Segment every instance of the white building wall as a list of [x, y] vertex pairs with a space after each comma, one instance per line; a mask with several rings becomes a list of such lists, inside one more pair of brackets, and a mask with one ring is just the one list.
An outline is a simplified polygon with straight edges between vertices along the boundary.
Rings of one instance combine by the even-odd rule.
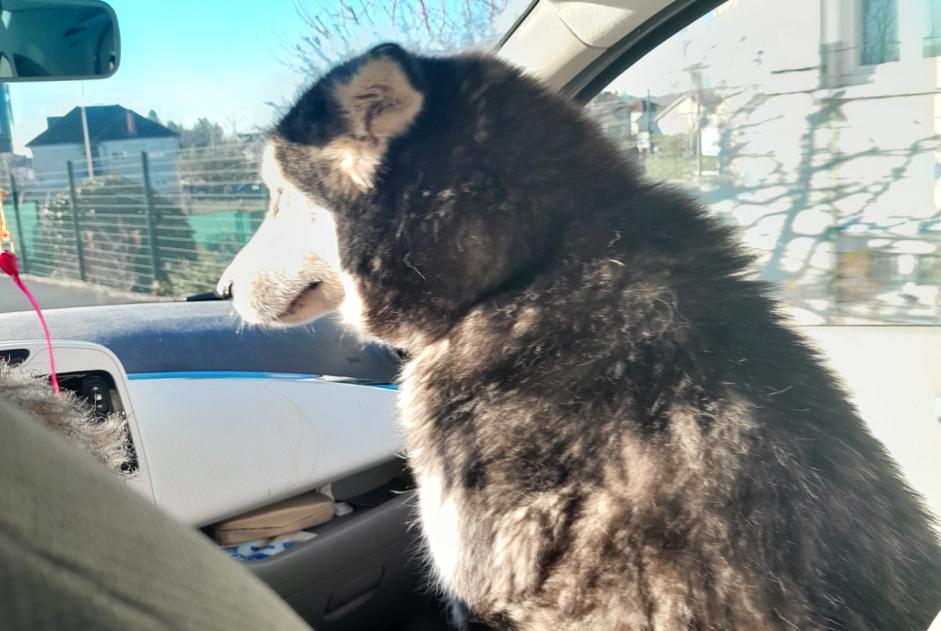
[[83, 146], [79, 144], [62, 144], [60, 145], [44, 145], [31, 148], [36, 186], [44, 188], [67, 187], [67, 162], [72, 161], [77, 181], [87, 178], [86, 159]]
[[[924, 55], [928, 2], [898, 0], [899, 61], [868, 65], [862, 63], [862, 0], [791, 0], [784, 2], [729, 0], [629, 69], [608, 88], [626, 94], [677, 94], [701, 88], [716, 106], [715, 121], [719, 131], [719, 173], [699, 173], [687, 168], [676, 181], [705, 199], [716, 214], [739, 226], [745, 242], [757, 253], [760, 276], [776, 282], [786, 302], [801, 309], [808, 322], [821, 322], [834, 315], [873, 322], [896, 317], [908, 322], [936, 322], [941, 315], [941, 283], [918, 270], [934, 265], [927, 257], [941, 257], [941, 61]], [[679, 111], [660, 125], [668, 133], [683, 127]], [[871, 274], [893, 277], [891, 282], [857, 280]], [[845, 272], [850, 259], [859, 264], [853, 281]], [[846, 304], [866, 305], [867, 312], [846, 309]]]
[[[96, 176], [108, 174], [139, 180], [141, 176], [141, 153], [147, 151], [150, 163], [151, 182], [155, 191], [162, 193], [180, 192], [178, 161], [179, 143], [176, 137], [119, 140], [98, 143], [92, 146], [93, 168]], [[72, 161], [76, 179], [79, 183], [88, 177], [84, 146], [80, 144], [38, 145], [31, 149], [33, 156], [33, 168], [38, 186], [51, 188], [67, 186], [66, 171], [68, 161]]]
[[135, 179], [141, 178], [141, 153], [147, 151], [150, 167], [151, 184], [156, 192], [165, 193], [179, 192], [180, 186], [178, 163], [179, 140], [175, 137], [129, 139], [103, 142], [99, 144], [99, 163], [105, 172]]

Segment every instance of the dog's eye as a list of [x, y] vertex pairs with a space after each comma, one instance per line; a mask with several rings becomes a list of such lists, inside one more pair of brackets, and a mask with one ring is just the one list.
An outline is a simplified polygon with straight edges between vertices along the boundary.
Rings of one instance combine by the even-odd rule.
[[283, 189], [278, 188], [272, 192], [270, 201], [269, 210], [271, 213], [272, 217], [276, 217], [278, 214], [283, 191]]

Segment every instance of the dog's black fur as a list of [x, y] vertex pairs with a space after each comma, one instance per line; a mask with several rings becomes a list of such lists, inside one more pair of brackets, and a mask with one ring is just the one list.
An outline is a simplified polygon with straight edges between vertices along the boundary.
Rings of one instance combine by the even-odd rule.
[[[271, 140], [287, 179], [334, 213], [342, 268], [362, 303], [361, 330], [412, 354], [403, 379], [406, 440], [419, 483], [430, 554], [440, 585], [479, 619], [519, 629], [925, 629], [941, 606], [941, 553], [930, 516], [812, 349], [783, 323], [767, 286], [748, 277], [749, 259], [731, 233], [682, 192], [644, 180], [579, 109], [497, 60], [477, 55], [427, 59], [386, 44], [332, 71], [315, 84], [280, 121]], [[433, 532], [441, 505], [458, 534]], [[446, 562], [453, 541], [457, 560]]]

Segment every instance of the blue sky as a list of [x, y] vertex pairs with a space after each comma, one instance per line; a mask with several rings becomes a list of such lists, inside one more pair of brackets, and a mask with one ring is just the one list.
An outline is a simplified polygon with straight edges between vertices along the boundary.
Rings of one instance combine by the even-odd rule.
[[[271, 123], [272, 109], [265, 101], [281, 102], [290, 98], [305, 79], [290, 68], [288, 46], [304, 35], [303, 25], [297, 17], [291, 0], [110, 0], [118, 18], [122, 42], [122, 56], [119, 71], [109, 79], [84, 82], [86, 105], [119, 103], [144, 115], [153, 108], [163, 121], [172, 120], [189, 124], [203, 116], [243, 131]], [[23, 153], [23, 145], [44, 129], [46, 116], [62, 115], [81, 101], [81, 84], [70, 82], [10, 84], [14, 123], [13, 127], [15, 151]]]
[[[120, 104], [145, 115], [153, 108], [164, 122], [171, 120], [189, 125], [204, 116], [224, 126], [227, 130], [250, 131], [270, 125], [275, 109], [267, 103], [286, 103], [296, 94], [299, 87], [311, 79], [294, 70], [290, 47], [307, 35], [307, 28], [295, 10], [294, 0], [107, 0], [117, 14], [121, 36], [121, 64], [112, 78], [84, 82], [86, 105]], [[46, 129], [46, 117], [63, 115], [82, 101], [82, 83], [72, 81], [10, 84], [13, 118], [13, 140], [16, 153], [25, 153], [24, 144]], [[373, 12], [374, 27], [356, 32], [363, 41], [352, 42], [355, 49], [366, 48], [380, 39], [400, 39], [394, 29], [386, 24], [388, 18], [382, 10]], [[496, 17], [496, 32], [502, 33], [530, 0], [508, 0], [506, 11]], [[460, 0], [437, 0], [427, 6], [447, 12], [465, 10]], [[315, 6], [312, 0], [296, 0], [300, 5]]]

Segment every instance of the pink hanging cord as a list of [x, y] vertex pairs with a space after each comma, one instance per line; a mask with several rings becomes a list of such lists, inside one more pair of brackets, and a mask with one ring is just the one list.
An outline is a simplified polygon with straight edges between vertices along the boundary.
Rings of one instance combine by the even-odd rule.
[[4, 250], [0, 252], [0, 267], [13, 281], [17, 286], [25, 295], [38, 316], [45, 338], [48, 350], [50, 367], [50, 376], [53, 389], [56, 394], [59, 394], [60, 390], [57, 378], [53, 349], [50, 333], [40, 307], [32, 294], [20, 278], [16, 256], [10, 251]]

